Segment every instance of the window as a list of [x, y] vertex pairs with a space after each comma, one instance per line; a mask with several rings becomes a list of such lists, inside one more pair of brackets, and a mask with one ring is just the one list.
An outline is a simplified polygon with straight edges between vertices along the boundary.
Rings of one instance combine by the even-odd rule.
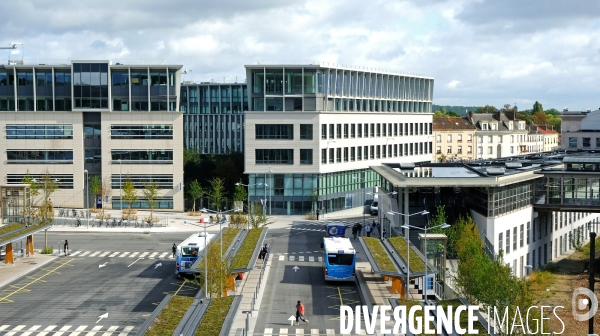
[[493, 130], [497, 130], [497, 123], [492, 123], [491, 126], [492, 131]]
[[369, 124], [364, 124], [364, 137], [367, 138], [369, 137]]
[[119, 164], [118, 160], [127, 161], [124, 163], [131, 164], [172, 164], [173, 160], [173, 150], [112, 150], [111, 154], [112, 164]]
[[256, 154], [255, 163], [258, 164], [293, 164], [293, 149], [255, 149], [255, 156]]
[[441, 139], [441, 135], [437, 134], [439, 135], [436, 135], [436, 142], [438, 142], [438, 143], [442, 141]]
[[398, 124], [396, 123], [394, 123], [393, 127], [394, 131], [393, 132], [394, 136], [398, 136]]
[[173, 125], [111, 125], [111, 139], [173, 139]]
[[322, 149], [321, 152], [321, 163], [323, 164], [327, 164], [327, 149]]
[[462, 134], [458, 134], [457, 137], [457, 142], [461, 143], [462, 141]]
[[300, 149], [300, 164], [305, 164], [312, 165], [313, 163], [313, 150], [311, 149]]
[[370, 137], [375, 137], [375, 126], [374, 124], [370, 124]]
[[471, 154], [472, 152], [472, 146], [468, 146], [467, 151], [468, 154]]
[[488, 136], [488, 141], [489, 143], [493, 143], [493, 136]]
[[356, 155], [356, 149], [355, 147], [351, 147], [350, 152], [350, 161], [355, 161]]
[[370, 153], [370, 158], [371, 160], [375, 158], [375, 146], [370, 146], [369, 155]]
[[382, 132], [382, 134], [380, 134], [384, 137], [386, 137], [386, 124], [381, 124]]
[[516, 251], [517, 249], [517, 227], [514, 227], [513, 230], [513, 251]]
[[313, 138], [313, 125], [311, 124], [300, 124], [300, 139], [308, 140], [312, 140]]
[[600, 138], [596, 138], [596, 148], [600, 148]]
[[7, 164], [73, 164], [73, 151], [71, 150], [56, 151], [50, 150], [7, 150]]
[[350, 136], [351, 138], [355, 138], [356, 136], [356, 126], [355, 124], [351, 124], [350, 131]]
[[376, 147], [376, 158], [379, 159], [381, 158], [381, 146], [378, 145], [374, 147]]
[[[55, 186], [59, 189], [74, 189], [74, 183], [73, 174], [50, 174], [50, 180], [58, 180]], [[45, 178], [45, 174], [7, 174], [7, 184], [22, 184], [25, 177], [39, 181], [43, 181]]]
[[321, 127], [321, 139], [327, 139], [327, 126], [326, 124], [322, 124]]
[[574, 138], [570, 137], [569, 140], [569, 148], [577, 148], [577, 138]]
[[336, 137], [337, 139], [341, 139], [342, 137], [342, 124], [336, 124]]
[[349, 130], [349, 126], [348, 124], [344, 124], [343, 127], [343, 138], [347, 139], [348, 137]]
[[362, 159], [362, 146], [358, 146], [357, 149], [357, 158], [360, 162]]
[[488, 154], [493, 154], [493, 147], [489, 146], [491, 147], [488, 147]]
[[409, 123], [410, 127], [410, 133], [408, 134], [413, 135], [413, 129], [414, 125], [413, 123]]
[[334, 139], [334, 131], [335, 125], [333, 124], [329, 124], [329, 129], [328, 138], [330, 139]]
[[501, 233], [503, 232], [499, 233], [498, 241], [499, 241], [498, 245], [499, 249], [499, 251], [502, 251], [503, 243], [503, 233]]
[[452, 142], [452, 135], [450, 134], [448, 135], [447, 136], [447, 142]]
[[441, 154], [441, 146], [437, 146], [436, 149], [436, 154]]
[[255, 127], [256, 135], [256, 139], [278, 139], [293, 140], [293, 124], [256, 124]]
[[510, 252], [510, 230], [506, 230], [506, 247], [505, 254], [511, 253]]
[[387, 156], [386, 145], [383, 145], [382, 148], [382, 158], [386, 158]]
[[358, 138], [362, 138], [363, 137], [363, 133], [362, 124], [358, 124], [357, 126], [358, 134]]
[[520, 247], [524, 247], [524, 224], [521, 224], [520, 227]]
[[482, 126], [482, 130], [488, 130], [488, 124], [486, 123], [482, 123], [481, 126]]
[[73, 139], [73, 125], [33, 125], [35, 124], [27, 125], [22, 125], [6, 124], [6, 138], [9, 139]]
[[479, 136], [479, 140], [478, 138], [479, 144], [483, 144], [483, 138], [484, 140], [483, 136]]
[[472, 136], [470, 133], [467, 138], [467, 142], [472, 142]]
[[511, 143], [514, 143], [514, 135], [511, 135]]
[[[154, 200], [154, 209], [173, 209], [173, 197], [159, 197]], [[133, 208], [140, 209], [150, 209], [150, 206], [148, 202], [147, 198], [142, 197], [138, 197], [137, 201], [131, 204]], [[121, 199], [118, 195], [112, 198], [112, 206], [116, 208], [121, 207]], [[122, 207], [125, 208], [129, 206], [129, 203], [123, 203]]]
[[145, 185], [154, 182], [157, 184], [159, 189], [172, 189], [174, 184], [173, 175], [171, 174], [125, 174], [121, 175], [117, 174], [111, 174], [111, 183], [112, 189], [122, 189], [122, 187], [125, 183], [128, 177], [131, 180], [135, 189], [144, 189]]
[[349, 153], [349, 149], [348, 147], [344, 147], [344, 162], [348, 162]]
[[510, 149], [510, 153], [513, 154], [514, 154], [514, 147], [511, 146]]
[[582, 145], [583, 147], [584, 148], [590, 148], [591, 146], [591, 138], [584, 138], [582, 139], [583, 143]]
[[453, 147], [449, 146], [447, 148], [447, 154], [451, 154], [452, 152], [452, 148]]
[[335, 149], [331, 148], [329, 150], [328, 162], [330, 163], [334, 163], [334, 150]]
[[400, 123], [399, 126], [399, 135], [401, 136], [406, 135], [405, 131], [406, 127], [405, 128], [403, 123]]
[[337, 163], [341, 163], [342, 161], [342, 157], [341, 153], [342, 149], [340, 148], [336, 148], [336, 161]]
[[478, 154], [481, 155], [483, 154], [483, 147], [479, 146], [481, 147], [478, 147]]
[[462, 146], [458, 146], [457, 154], [458, 152], [458, 154], [462, 154]]

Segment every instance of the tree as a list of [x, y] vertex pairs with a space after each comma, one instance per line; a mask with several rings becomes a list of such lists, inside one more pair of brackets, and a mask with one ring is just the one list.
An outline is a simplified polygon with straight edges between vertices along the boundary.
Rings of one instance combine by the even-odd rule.
[[445, 211], [445, 206], [441, 205], [440, 205], [436, 207], [436, 214], [428, 221], [427, 226], [430, 233], [445, 233], [444, 229], [440, 227], [433, 229], [429, 230], [431, 228], [447, 223], [447, 217]]
[[248, 197], [248, 194], [245, 186], [243, 185], [241, 179], [235, 187], [233, 197], [234, 201], [240, 202], [246, 201]]
[[34, 214], [35, 212], [34, 207], [36, 198], [39, 196], [39, 189], [36, 183], [33, 178], [32, 179], [30, 175], [28, 170], [26, 174], [23, 178], [22, 181], [23, 184], [28, 184], [29, 186], [30, 197], [29, 204], [25, 209], [25, 216], [31, 218]]
[[[96, 175], [93, 175], [89, 180], [88, 184], [89, 190], [94, 196], [95, 199], [98, 195], [102, 195], [102, 183], [100, 177]], [[97, 207], [96, 204], [98, 203], [94, 200], [94, 209], [98, 208]]]
[[192, 213], [196, 211], [196, 200], [201, 197], [204, 193], [202, 187], [197, 180], [192, 180], [187, 189], [188, 195], [193, 201]]
[[144, 197], [148, 203], [149, 206], [151, 211], [148, 223], [152, 223], [154, 219], [153, 218], [153, 210], [156, 204], [156, 198], [158, 198], [158, 184], [154, 181], [150, 181], [152, 182], [148, 184], [144, 184], [144, 188], [142, 191]]
[[476, 113], [493, 113], [498, 111], [495, 107], [488, 105], [485, 106], [480, 108], [479, 108], [474, 112]]
[[208, 193], [208, 196], [217, 213], [217, 220], [218, 218], [218, 214], [221, 208], [221, 205], [225, 198], [224, 191], [224, 182], [222, 178], [215, 177], [209, 181], [211, 188]]
[[309, 196], [309, 199], [311, 203], [311, 213], [316, 215], [315, 208], [319, 206], [318, 205], [317, 202], [318, 202], [320, 198], [319, 193], [317, 188], [314, 188]]
[[533, 106], [533, 108], [532, 112], [535, 114], [537, 112], [545, 113], [544, 112], [542, 105], [542, 104], [537, 101], [536, 101]]
[[[206, 288], [210, 298], [222, 297], [228, 287], [228, 279], [231, 274], [231, 259], [220, 255], [220, 245], [218, 240], [212, 240], [206, 248], [206, 252], [202, 254], [200, 263], [202, 272], [204, 269], [203, 267], [204, 263], [204, 257], [206, 257], [207, 267], [207, 283]], [[195, 277], [197, 284], [204, 288], [204, 274]]]
[[100, 187], [101, 188], [100, 192], [102, 200], [102, 218], [106, 217], [105, 216], [105, 210], [106, 200], [111, 196], [112, 190], [111, 181], [107, 175], [102, 181]]
[[[28, 171], [24, 178], [22, 179], [23, 183], [28, 184], [30, 188], [30, 204], [27, 208], [26, 206], [24, 215], [28, 217], [27, 225], [40, 225], [44, 226], [52, 224], [54, 220], [54, 211], [51, 196], [58, 188], [58, 180], [52, 179], [50, 174], [47, 170], [39, 181], [30, 177]], [[45, 248], [47, 248], [47, 230], [45, 230]], [[42, 200], [37, 199], [40, 193], [40, 188], [42, 192]]]
[[272, 218], [263, 211], [263, 205], [258, 202], [254, 202], [254, 205], [248, 211], [248, 223], [251, 228], [258, 228], [275, 223], [269, 220]]
[[532, 116], [534, 122], [538, 125], [547, 125], [548, 123], [548, 116], [543, 112], [537, 111], [539, 112], [534, 112]]
[[446, 114], [447, 117], [463, 117], [460, 114], [453, 111], [448, 111]]
[[447, 156], [444, 154], [439, 154], [441, 155], [437, 158], [439, 162], [445, 162], [447, 160]]
[[128, 202], [128, 208], [129, 212], [127, 213], [131, 214], [132, 207], [132, 203], [136, 201], [138, 197], [137, 192], [133, 183], [131, 179], [130, 175], [127, 175], [125, 181], [125, 182], [122, 187], [122, 193], [123, 191], [122, 200]]

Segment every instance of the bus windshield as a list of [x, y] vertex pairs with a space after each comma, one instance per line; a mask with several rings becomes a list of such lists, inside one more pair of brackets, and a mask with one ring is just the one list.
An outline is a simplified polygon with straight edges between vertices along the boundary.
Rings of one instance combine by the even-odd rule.
[[196, 256], [198, 255], [199, 247], [193, 246], [185, 246], [181, 248], [182, 254], [183, 257]]
[[331, 265], [342, 265], [349, 266], [353, 264], [354, 254], [328, 254], [328, 264]]

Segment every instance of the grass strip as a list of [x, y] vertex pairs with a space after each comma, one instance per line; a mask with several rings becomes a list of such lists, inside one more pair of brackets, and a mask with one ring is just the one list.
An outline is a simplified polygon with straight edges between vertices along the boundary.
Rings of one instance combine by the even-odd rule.
[[[408, 256], [408, 252], [407, 247], [408, 245], [404, 237], [392, 237], [387, 239], [405, 261], [409, 260], [410, 264], [410, 270], [413, 272], [425, 272], [425, 263], [416, 252], [412, 253]], [[410, 259], [406, 258], [409, 257]]]
[[[45, 225], [40, 224], [36, 225], [31, 225], [24, 230], [19, 231], [0, 238], [0, 243], [9, 242], [13, 239], [15, 238], [23, 235], [37, 230], [42, 227], [47, 226]], [[25, 226], [22, 224], [15, 224], [19, 226], [17, 229], [23, 228]]]
[[15, 223], [13, 224], [9, 224], [0, 228], [0, 235], [3, 235], [11, 232], [25, 227], [25, 224]]
[[231, 265], [231, 269], [242, 269], [246, 268], [253, 254], [261, 234], [264, 228], [256, 228], [254, 229], [250, 229], [243, 243], [235, 256]]
[[225, 319], [229, 311], [235, 297], [233, 295], [228, 297], [224, 297], [212, 299], [210, 304], [197, 329], [194, 336], [215, 336], [220, 334]]
[[[443, 307], [445, 312], [447, 312], [447, 307], [453, 307], [452, 311], [455, 312], [457, 307], [463, 305], [461, 301], [457, 299], [451, 300], [441, 300], [436, 303]], [[463, 311], [460, 315], [459, 323], [461, 328], [468, 329], [468, 311]], [[476, 320], [473, 324], [473, 329], [478, 330], [480, 335], [482, 334], [484, 335], [488, 334], [487, 331], [480, 321]]]
[[193, 302], [194, 298], [190, 297], [173, 296], [169, 302], [155, 319], [146, 333], [145, 336], [155, 336], [172, 335], [175, 329], [181, 320], [182, 318]]
[[[240, 230], [241, 229], [233, 228], [226, 228], [222, 231], [223, 253], [224, 255], [225, 253], [232, 243], [234, 239]], [[203, 265], [203, 258], [201, 257], [198, 265]], [[220, 245], [220, 239], [215, 242]], [[204, 266], [200, 266], [196, 269], [202, 269], [203, 267]]]
[[399, 272], [396, 268], [390, 258], [377, 238], [369, 238], [365, 237], [364, 240], [379, 269], [382, 271]]

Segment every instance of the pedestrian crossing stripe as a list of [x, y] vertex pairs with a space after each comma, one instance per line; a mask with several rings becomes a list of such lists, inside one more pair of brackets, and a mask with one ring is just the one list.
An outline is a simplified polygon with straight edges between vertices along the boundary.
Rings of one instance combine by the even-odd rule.
[[101, 258], [106, 257], [113, 258], [117, 257], [122, 258], [126, 258], [153, 259], [173, 259], [172, 252], [134, 252], [126, 252], [118, 251], [120, 252], [102, 251], [82, 251], [78, 250], [69, 254], [69, 256], [74, 257], [97, 257]]
[[[327, 336], [333, 335], [337, 335], [334, 329], [325, 329], [325, 333], [321, 333], [320, 329], [314, 329], [292, 328], [279, 328], [279, 330], [274, 330], [274, 328], [265, 328], [263, 333], [255, 333], [255, 335], [270, 336], [306, 336], [329, 335]], [[366, 335], [364, 328], [359, 335]]]
[[82, 325], [78, 326], [66, 325], [62, 326], [52, 325], [45, 326], [41, 325], [35, 325], [31, 326], [23, 325], [17, 325], [13, 326], [9, 325], [0, 325], [0, 332], [2, 336], [75, 336], [79, 335], [92, 336], [127, 336], [134, 330], [135, 326], [125, 326], [124, 328], [120, 326], [106, 326], [100, 325], [94, 326]]
[[[299, 256], [298, 259], [299, 262], [305, 262], [303, 261], [314, 262], [315, 260], [313, 256], [309, 257], [308, 260], [305, 260], [304, 256]], [[288, 261], [296, 261], [296, 257], [294, 256], [289, 256], [288, 259]], [[324, 257], [320, 256], [317, 258], [318, 262], [322, 262]], [[284, 256], [280, 254], [279, 258], [280, 262], [284, 260]]]

